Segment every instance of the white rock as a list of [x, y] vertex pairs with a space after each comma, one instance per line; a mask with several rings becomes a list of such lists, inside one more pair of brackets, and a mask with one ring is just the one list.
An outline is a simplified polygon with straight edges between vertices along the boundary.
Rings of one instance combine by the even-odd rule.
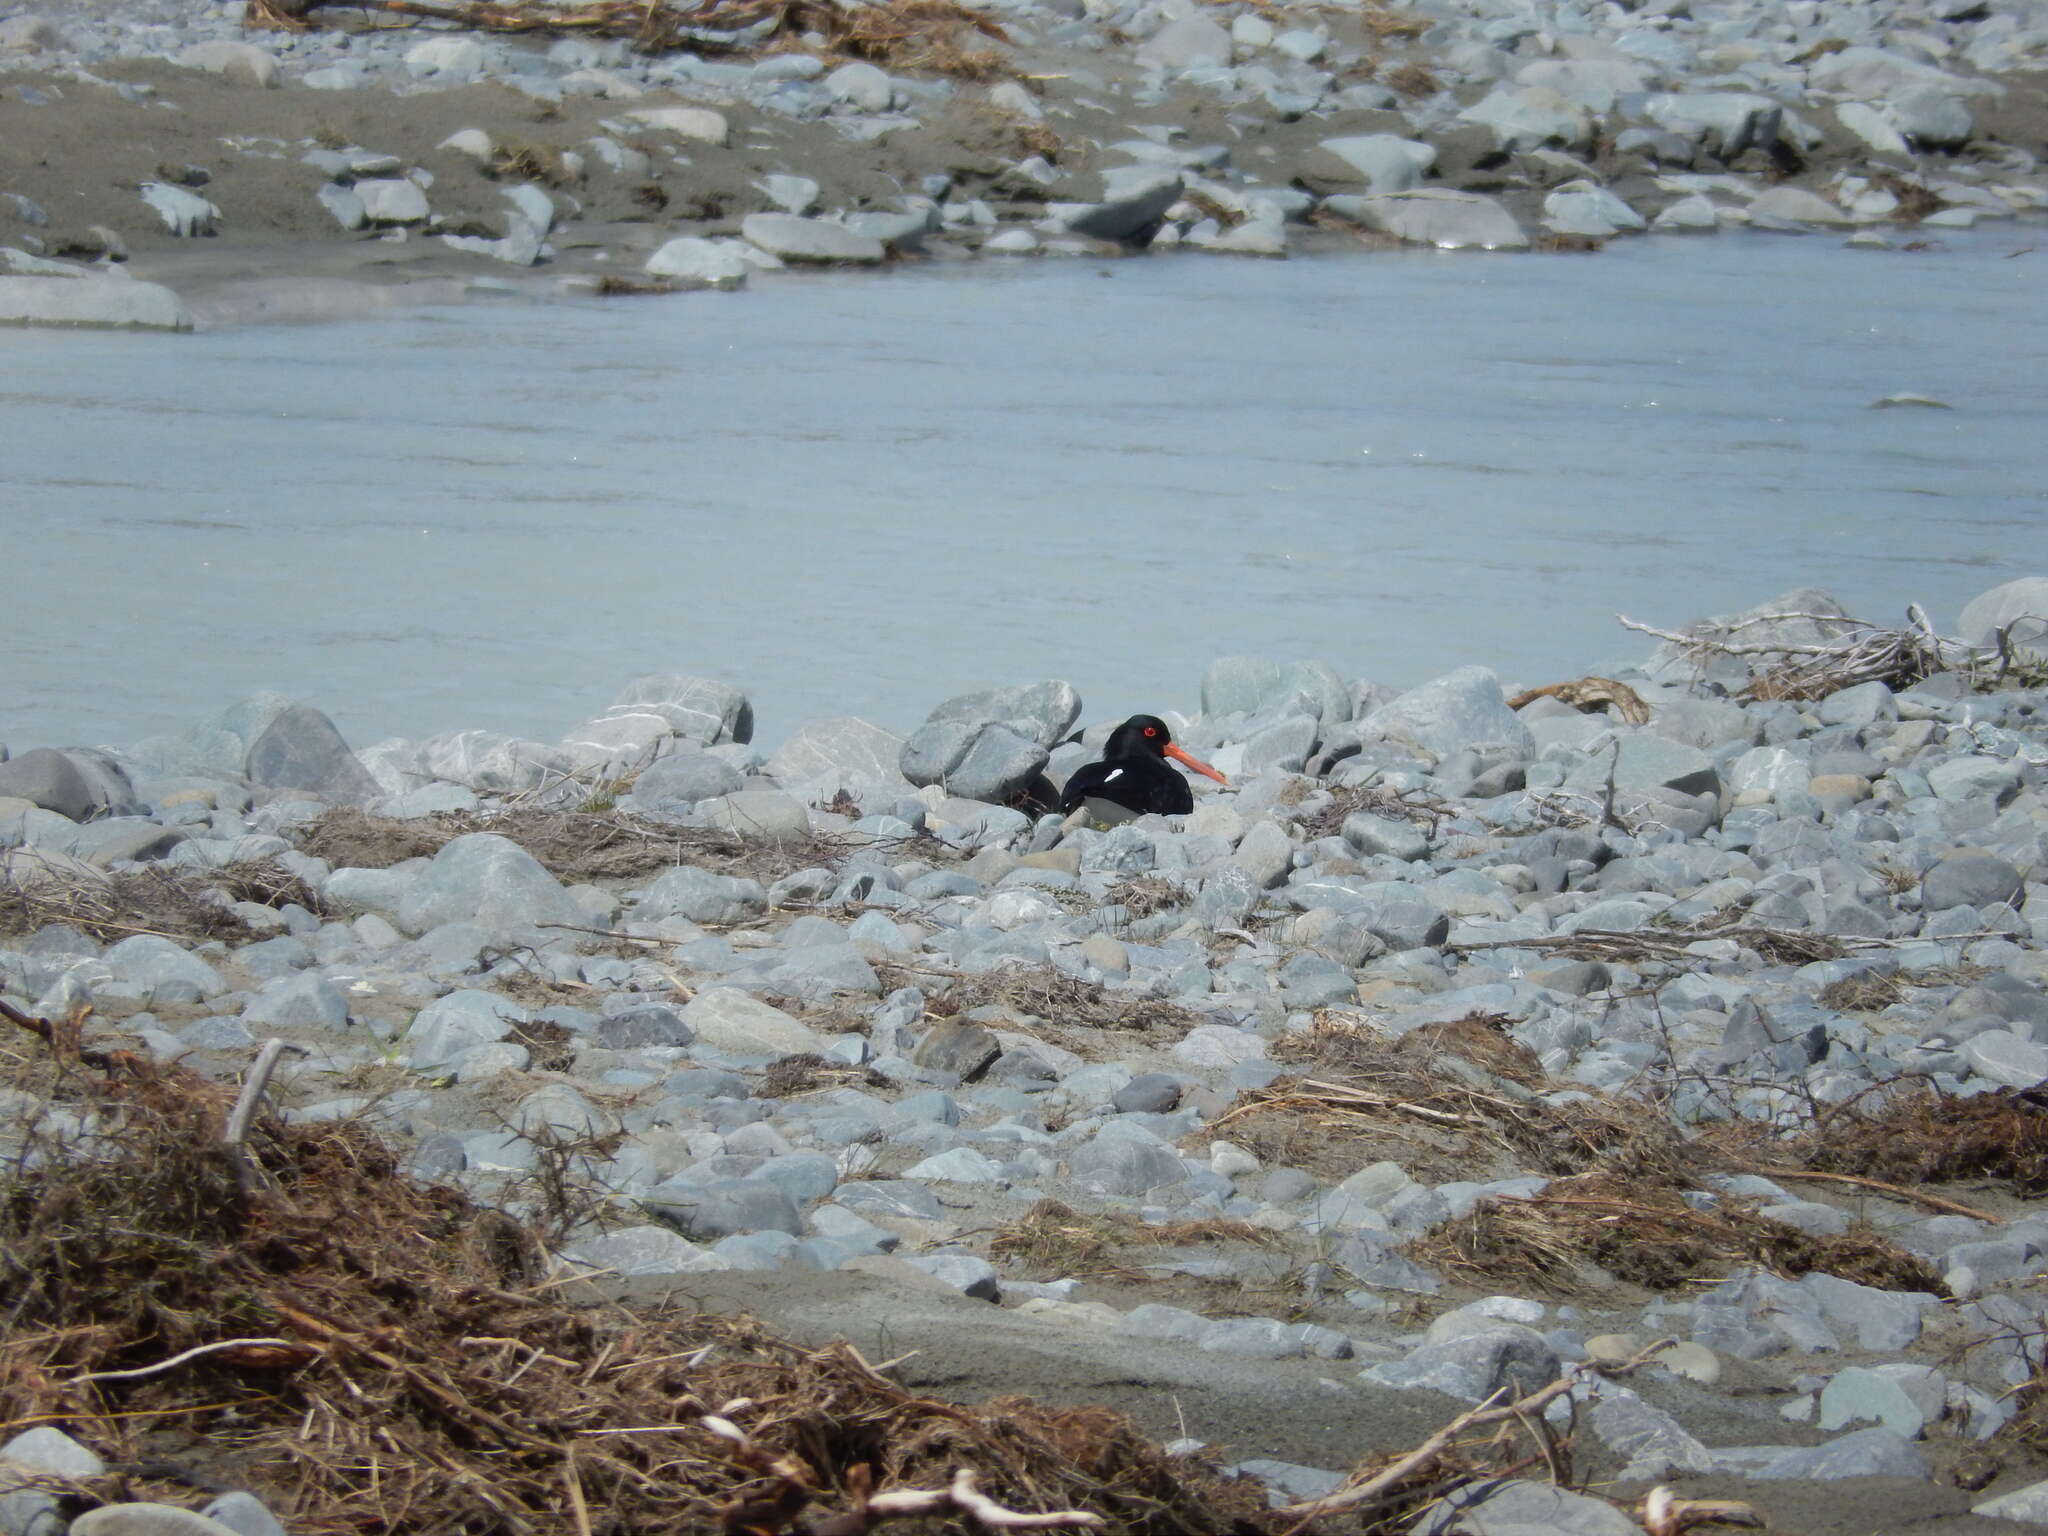
[[367, 223], [375, 225], [404, 225], [424, 222], [431, 213], [425, 193], [416, 183], [403, 177], [357, 181], [353, 189], [363, 206]]
[[1482, 195], [1423, 187], [1403, 193], [1357, 197], [1341, 195], [1326, 199], [1324, 206], [1340, 216], [1395, 236], [1404, 241], [1443, 249], [1526, 250], [1529, 239], [1508, 211], [1494, 200]]
[[68, 326], [180, 331], [192, 330], [192, 318], [175, 292], [161, 285], [122, 278], [97, 277], [64, 278], [0, 276], [0, 324], [32, 326]]
[[495, 153], [495, 144], [489, 133], [482, 129], [473, 127], [459, 130], [447, 137], [436, 147], [468, 155], [480, 161], [489, 161]]
[[260, 88], [274, 88], [279, 82], [279, 68], [276, 58], [268, 51], [251, 43], [228, 40], [213, 40], [193, 44], [178, 53], [177, 63], [183, 67], [202, 70]]
[[670, 132], [689, 141], [720, 145], [728, 143], [729, 126], [725, 115], [709, 108], [677, 106], [635, 109], [627, 115], [655, 130]]
[[144, 202], [159, 214], [167, 228], [176, 236], [192, 237], [214, 233], [221, 215], [219, 208], [207, 199], [185, 189], [158, 182], [149, 182], [141, 185], [139, 192]]
[[666, 242], [649, 257], [643, 268], [648, 275], [670, 279], [680, 286], [729, 290], [744, 286], [750, 268], [747, 260], [731, 244], [695, 237], [680, 237]]
[[746, 240], [785, 261], [812, 264], [875, 264], [884, 260], [887, 253], [883, 242], [827, 220], [800, 218], [789, 214], [755, 213], [743, 218], [740, 232]]
[[405, 53], [404, 62], [407, 70], [415, 76], [457, 79], [474, 79], [483, 73], [488, 57], [482, 44], [470, 38], [447, 37], [429, 39], [416, 44]]

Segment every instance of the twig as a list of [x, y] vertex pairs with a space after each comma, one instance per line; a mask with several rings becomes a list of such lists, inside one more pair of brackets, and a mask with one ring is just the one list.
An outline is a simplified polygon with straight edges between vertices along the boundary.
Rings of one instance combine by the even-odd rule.
[[1747, 1171], [1769, 1178], [1813, 1179], [1833, 1181], [1870, 1189], [1904, 1201], [1919, 1203], [1929, 1208], [1994, 1224], [2003, 1224], [2005, 1219], [1995, 1214], [1906, 1187], [1866, 1177], [1826, 1171], [1777, 1169], [1761, 1165], [1751, 1165]]
[[264, 1045], [250, 1068], [239, 1096], [228, 1119], [223, 1140], [235, 1165], [239, 1185], [246, 1196], [273, 1187], [267, 1175], [246, 1148], [247, 1137], [268, 1083], [282, 1054], [288, 1049], [304, 1052], [303, 1048], [274, 1037]]
[[[1432, 1462], [1461, 1435], [1472, 1428], [1536, 1414], [1584, 1380], [1585, 1366], [1576, 1366], [1548, 1384], [1513, 1402], [1499, 1402], [1508, 1389], [1503, 1387], [1477, 1407], [1459, 1415], [1413, 1450], [1364, 1481], [1314, 1499], [1283, 1505], [1276, 1513], [1306, 1521], [1367, 1502]], [[1657, 1355], [1678, 1341], [1672, 1336], [1653, 1342], [1625, 1361], [1603, 1370], [1606, 1375], [1623, 1375], [1652, 1362]]]
[[272, 1337], [259, 1337], [224, 1340], [194, 1347], [153, 1365], [129, 1369], [88, 1373], [66, 1380], [64, 1386], [75, 1386], [98, 1381], [142, 1379], [165, 1372], [196, 1358], [229, 1350], [252, 1348], [303, 1350], [307, 1348], [301, 1341]]
[[578, 1536], [592, 1536], [592, 1527], [584, 1492], [576, 1466], [575, 1451], [566, 1445], [562, 1447], [563, 1459], [563, 1476]]

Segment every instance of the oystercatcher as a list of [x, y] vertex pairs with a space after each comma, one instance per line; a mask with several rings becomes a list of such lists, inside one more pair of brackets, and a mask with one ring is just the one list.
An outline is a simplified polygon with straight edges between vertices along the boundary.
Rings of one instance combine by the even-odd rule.
[[1079, 768], [1067, 782], [1058, 805], [1062, 814], [1085, 808], [1093, 820], [1115, 824], [1145, 814], [1185, 814], [1193, 810], [1193, 796], [1185, 778], [1165, 763], [1169, 757], [1227, 786], [1226, 776], [1173, 743], [1166, 723], [1152, 715], [1135, 715], [1116, 728], [1109, 738], [1101, 760]]

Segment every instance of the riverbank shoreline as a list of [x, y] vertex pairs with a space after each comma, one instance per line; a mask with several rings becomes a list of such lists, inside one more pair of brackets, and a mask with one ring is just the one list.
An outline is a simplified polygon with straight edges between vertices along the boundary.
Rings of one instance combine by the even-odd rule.
[[[1625, 667], [1506, 698], [1493, 672], [1466, 666], [1396, 694], [1308, 660], [1217, 659], [1173, 736], [1230, 780], [1195, 779], [1193, 812], [1107, 825], [1041, 808], [1109, 733], [1058, 680], [947, 699], [907, 738], [854, 718], [814, 721], [763, 755], [746, 694], [707, 677], [646, 676], [554, 747], [470, 731], [353, 749], [319, 710], [272, 694], [122, 752], [17, 747], [0, 765], [0, 987], [34, 1034], [9, 1061], [10, 1167], [60, 1169], [100, 1122], [80, 1072], [134, 1060], [223, 1096], [274, 1039], [270, 1155], [361, 1131], [395, 1148], [393, 1172], [535, 1224], [526, 1282], [588, 1274], [638, 1304], [752, 1312], [810, 1348], [843, 1337], [910, 1391], [969, 1401], [1021, 1389], [1063, 1405], [1103, 1401], [1290, 1501], [1330, 1492], [1365, 1451], [1410, 1446], [1502, 1386], [1529, 1393], [1579, 1370], [1570, 1492], [1531, 1471], [1473, 1485], [1538, 1533], [1635, 1530], [1618, 1510], [1657, 1483], [1753, 1503], [1777, 1526], [1830, 1536], [1900, 1527], [1985, 1536], [2048, 1524], [2035, 1425], [2048, 1404], [2038, 1088], [2048, 1077], [2048, 702], [2040, 668], [2048, 578], [2020, 577], [1967, 605], [1958, 639], [1861, 625], [1815, 589], [1689, 627]], [[174, 1423], [178, 1459], [293, 1521], [292, 1488], [227, 1455], [218, 1382], [198, 1376]], [[25, 1448], [100, 1499], [107, 1426], [34, 1398], [64, 1443]], [[28, 1386], [92, 1368], [119, 1321], [66, 1312]], [[1599, 1371], [1666, 1337], [1658, 1369], [1603, 1383]], [[74, 1258], [9, 1228], [8, 1253]]]
[[879, 65], [819, 36], [768, 34], [738, 56], [642, 55], [603, 37], [507, 37], [422, 26], [389, 29], [319, 11], [302, 33], [244, 28], [233, 4], [193, 17], [160, 0], [120, 0], [57, 19], [24, 9], [0, 20], [0, 240], [6, 317], [35, 324], [122, 294], [36, 283], [125, 272], [199, 305], [115, 306], [110, 323], [181, 325], [317, 318], [516, 287], [613, 294], [741, 285], [787, 266], [1197, 251], [1244, 258], [1363, 246], [1582, 252], [1647, 229], [1700, 233], [1735, 225], [1896, 244], [2048, 208], [2048, 32], [2035, 5], [1989, 16], [1809, 4], [1791, 25], [1748, 10], [1713, 35], [1675, 9], [1524, 30], [1483, 6], [1397, 13], [1368, 6], [1228, 13], [1170, 5], [1002, 7], [965, 78]]

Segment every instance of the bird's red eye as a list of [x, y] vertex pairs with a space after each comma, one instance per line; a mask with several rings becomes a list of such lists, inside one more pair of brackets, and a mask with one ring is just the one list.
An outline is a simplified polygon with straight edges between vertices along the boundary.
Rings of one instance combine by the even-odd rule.
[[1152, 727], [1145, 727], [1143, 733], [1147, 738], [1155, 737], [1158, 733], [1156, 728]]

